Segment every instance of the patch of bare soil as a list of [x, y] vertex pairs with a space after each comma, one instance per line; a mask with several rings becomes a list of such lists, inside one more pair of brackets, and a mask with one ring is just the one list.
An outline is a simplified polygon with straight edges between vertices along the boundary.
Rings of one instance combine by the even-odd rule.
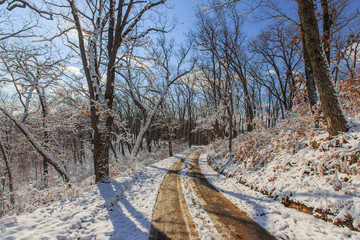
[[[184, 158], [177, 161], [166, 175], [163, 181], [158, 194], [152, 218], [149, 239], [188, 239], [199, 239], [199, 236], [196, 230], [196, 227], [191, 217], [190, 213], [186, 204], [182, 188], [180, 175], [179, 173], [183, 165]], [[188, 154], [185, 158], [189, 156]]]

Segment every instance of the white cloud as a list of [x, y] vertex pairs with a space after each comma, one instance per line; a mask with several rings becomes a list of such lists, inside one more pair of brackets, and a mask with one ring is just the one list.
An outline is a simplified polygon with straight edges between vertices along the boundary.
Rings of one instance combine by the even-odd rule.
[[0, 89], [7, 92], [14, 92], [15, 90], [15, 88], [13, 84], [11, 83], [4, 83], [0, 85]]
[[275, 70], [269, 70], [268, 73], [270, 75], [275, 75], [276, 74]]
[[15, 92], [15, 88], [11, 78], [10, 75], [6, 75], [2, 76], [2, 78], [0, 82], [0, 88], [1, 90], [6, 92], [11, 93]]
[[80, 69], [77, 67], [74, 66], [70, 66], [66, 68], [66, 71], [73, 74], [80, 75], [82, 74]]

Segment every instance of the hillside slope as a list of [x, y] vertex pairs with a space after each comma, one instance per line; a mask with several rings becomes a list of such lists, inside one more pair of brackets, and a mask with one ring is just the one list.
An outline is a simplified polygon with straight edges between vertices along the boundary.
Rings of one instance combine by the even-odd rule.
[[219, 142], [210, 147], [208, 161], [217, 171], [238, 181], [284, 204], [338, 225], [344, 225], [356, 231], [360, 231], [360, 194], [358, 190], [360, 186], [360, 121], [356, 119], [349, 120], [350, 131], [330, 139], [324, 127], [316, 128], [312, 127], [311, 119], [294, 114], [282, 122], [275, 128], [267, 129], [260, 126], [252, 132], [239, 136], [236, 144], [237, 148], [232, 154], [226, 153], [226, 145]]

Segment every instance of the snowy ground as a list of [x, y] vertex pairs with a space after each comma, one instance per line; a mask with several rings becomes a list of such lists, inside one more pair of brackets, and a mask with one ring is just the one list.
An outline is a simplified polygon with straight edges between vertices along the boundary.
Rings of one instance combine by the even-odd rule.
[[[93, 186], [92, 190], [81, 194], [66, 201], [62, 201], [45, 208], [40, 208], [33, 212], [14, 217], [0, 219], [0, 239], [140, 239], [148, 239], [151, 217], [160, 185], [167, 171], [184, 153], [164, 160], [138, 171], [132, 176], [117, 178], [110, 184], [101, 184]], [[235, 204], [245, 211], [256, 221], [280, 239], [360, 239], [360, 233], [352, 231], [346, 228], [340, 228], [310, 216], [285, 207], [279, 203], [263, 196], [238, 183], [234, 179], [230, 179], [216, 173], [206, 164], [206, 154], [202, 154], [200, 158], [200, 165], [203, 172], [218, 189]], [[200, 232], [204, 239], [210, 238], [211, 232], [217, 231], [203, 228]], [[196, 215], [197, 207], [192, 205], [189, 210]], [[181, 172], [182, 179], [186, 179], [186, 168]], [[187, 198], [197, 198], [193, 194]]]
[[360, 232], [355, 232], [347, 228], [337, 227], [331, 223], [320, 220], [314, 217], [297, 211], [293, 209], [287, 208], [277, 201], [272, 200], [257, 192], [239, 183], [233, 178], [228, 178], [216, 172], [206, 162], [207, 154], [202, 154], [199, 160], [202, 171], [209, 181], [231, 201], [241, 209], [249, 214], [249, 216], [270, 232], [276, 237], [280, 239], [306, 240], [315, 239], [329, 240], [352, 239], [360, 239]]
[[226, 176], [230, 176], [252, 188], [267, 194], [280, 202], [289, 200], [306, 206], [308, 212], [313, 212], [313, 215], [320, 216], [325, 213], [327, 218], [335, 223], [345, 223], [360, 231], [360, 142], [360, 118], [351, 122], [349, 131], [330, 138], [324, 128], [318, 129], [311, 127], [299, 118], [294, 118], [272, 129], [261, 128], [239, 136], [234, 142], [236, 149], [232, 154], [228, 153], [224, 142], [219, 141], [211, 145], [208, 151], [211, 164]]
[[62, 201], [45, 208], [39, 208], [34, 212], [4, 219], [0, 219], [0, 239], [125, 239], [147, 239], [153, 210], [160, 185], [170, 166], [182, 156], [182, 153], [174, 157], [168, 158], [155, 164], [137, 171], [134, 175], [127, 177], [121, 177], [113, 180], [111, 184], [99, 184], [90, 191], [81, 194], [66, 201]]

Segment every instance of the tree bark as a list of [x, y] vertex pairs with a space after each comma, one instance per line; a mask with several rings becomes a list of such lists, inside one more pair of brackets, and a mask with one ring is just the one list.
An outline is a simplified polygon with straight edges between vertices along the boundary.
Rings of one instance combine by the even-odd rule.
[[[40, 88], [37, 82], [36, 86], [36, 90], [38, 94], [41, 108], [42, 112], [42, 126], [44, 131], [43, 136], [44, 137], [43, 144], [45, 149], [48, 150], [47, 147], [48, 141], [49, 143], [49, 138], [50, 134], [47, 128], [47, 124], [48, 110], [48, 105], [44, 89], [40, 89]], [[47, 158], [43, 158], [43, 167], [42, 186], [43, 188], [47, 187], [48, 183], [49, 172], [48, 167], [48, 163], [46, 159]]]
[[331, 78], [330, 68], [326, 59], [324, 51], [321, 43], [319, 31], [315, 13], [313, 0], [297, 0], [299, 17], [300, 15], [301, 25], [303, 26], [306, 46], [314, 73], [322, 108], [326, 122], [328, 131], [331, 137], [341, 132], [345, 132], [349, 130], [346, 125], [346, 121], [341, 110], [336, 94]]
[[168, 87], [170, 86], [167, 86], [163, 93], [162, 93], [160, 97], [155, 104], [155, 105], [148, 116], [141, 122], [141, 125], [140, 130], [138, 135], [133, 149], [132, 150], [131, 155], [135, 157], [136, 157], [139, 151], [144, 137], [149, 128], [158, 109], [168, 91]]
[[233, 114], [231, 113], [229, 113], [229, 132], [228, 147], [230, 153], [232, 153], [232, 149], [233, 133]]
[[188, 124], [189, 122], [188, 127], [188, 145], [190, 148], [193, 144], [192, 128], [192, 109], [191, 104], [188, 104], [188, 111], [189, 119]]
[[172, 137], [172, 133], [170, 128], [168, 124], [166, 124], [166, 128], [168, 137], [168, 145], [169, 155], [170, 157], [173, 156], [173, 152]]
[[[109, 168], [109, 163], [110, 135], [105, 132], [100, 132], [97, 127], [96, 129], [97, 129], [94, 133], [94, 159], [95, 181], [98, 182], [103, 182], [105, 183], [110, 181]], [[103, 129], [106, 130], [108, 129]]]
[[10, 202], [14, 207], [15, 201], [13, 193], [14, 188], [13, 185], [12, 170], [11, 172], [10, 162], [4, 146], [2, 142], [1, 135], [0, 138], [0, 148], [5, 162], [6, 170], [8, 174], [9, 185], [10, 197]]
[[328, 2], [327, 0], [321, 0], [321, 5], [323, 16], [323, 44], [326, 58], [329, 65], [330, 65], [330, 32], [332, 23], [330, 18]]
[[[99, 106], [99, 99], [102, 94], [96, 85], [97, 81], [93, 75], [96, 74], [95, 66], [91, 66], [91, 60], [92, 62], [91, 56], [88, 57], [87, 51], [85, 45], [85, 39], [78, 11], [74, 0], [68, 0], [76, 27], [78, 35], [80, 54], [82, 59], [83, 67], [88, 85], [90, 98], [90, 110], [91, 122], [92, 128], [94, 132], [93, 140], [94, 152], [94, 169], [96, 182], [109, 182], [109, 155], [108, 151], [110, 138], [105, 133], [106, 131], [109, 132], [105, 123], [100, 123], [104, 126], [99, 126], [99, 121], [100, 119], [99, 112], [95, 106]], [[90, 38], [89, 48], [89, 52], [95, 55], [96, 49], [96, 45], [95, 44], [96, 40]], [[110, 123], [111, 121], [107, 122]]]
[[125, 155], [124, 144], [123, 140], [120, 140], [121, 151], [122, 155]]
[[314, 115], [315, 112], [313, 108], [317, 102], [317, 99], [315, 81], [314, 74], [311, 66], [311, 62], [308, 53], [306, 46], [306, 41], [305, 39], [303, 27], [301, 25], [302, 41], [302, 46], [304, 61], [305, 69], [305, 73], [307, 92], [308, 98], [311, 111]]
[[110, 146], [112, 153], [113, 153], [116, 160], [117, 162], [118, 157], [116, 151], [117, 146], [116, 149], [113, 144], [111, 143], [113, 142], [108, 143], [110, 144]]
[[150, 129], [148, 129], [146, 133], [146, 141], [148, 152], [152, 152], [151, 144], [152, 140], [152, 135], [151, 137]]

